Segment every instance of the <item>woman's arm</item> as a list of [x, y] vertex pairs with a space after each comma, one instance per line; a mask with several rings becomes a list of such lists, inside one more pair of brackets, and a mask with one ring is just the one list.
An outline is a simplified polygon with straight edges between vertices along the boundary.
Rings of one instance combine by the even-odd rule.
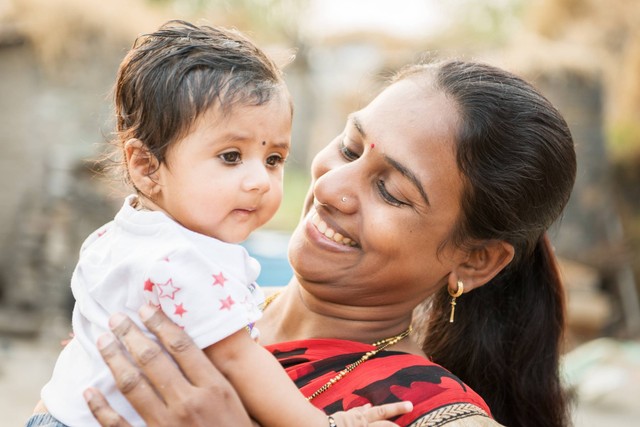
[[[154, 333], [178, 366], [162, 351], [159, 345], [145, 336], [128, 317], [120, 314], [114, 315], [110, 321], [110, 326], [117, 339], [125, 345], [135, 364], [130, 361], [125, 350], [109, 334], [99, 338], [98, 347], [102, 356], [114, 375], [117, 386], [150, 427], [186, 425], [191, 426], [253, 426], [236, 392], [226, 379], [211, 363], [204, 354], [179, 327], [169, 320], [161, 311], [146, 306], [140, 309], [140, 317], [148, 329]], [[111, 409], [100, 393], [94, 389], [85, 391], [85, 397], [92, 412], [101, 425], [112, 427], [125, 427], [130, 425]]]

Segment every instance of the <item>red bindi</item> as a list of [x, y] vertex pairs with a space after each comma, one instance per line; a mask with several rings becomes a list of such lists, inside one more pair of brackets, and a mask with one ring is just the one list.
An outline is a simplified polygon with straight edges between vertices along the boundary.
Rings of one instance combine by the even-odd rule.
[[371, 146], [370, 147], [371, 149], [375, 148], [375, 144], [373, 143], [369, 145]]

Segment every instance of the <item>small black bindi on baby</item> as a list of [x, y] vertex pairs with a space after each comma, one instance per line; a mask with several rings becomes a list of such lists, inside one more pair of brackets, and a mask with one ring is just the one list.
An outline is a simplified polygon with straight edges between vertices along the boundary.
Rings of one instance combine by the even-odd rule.
[[266, 145], [266, 141], [262, 141], [261, 145], [262, 143], [262, 146], [264, 146]]

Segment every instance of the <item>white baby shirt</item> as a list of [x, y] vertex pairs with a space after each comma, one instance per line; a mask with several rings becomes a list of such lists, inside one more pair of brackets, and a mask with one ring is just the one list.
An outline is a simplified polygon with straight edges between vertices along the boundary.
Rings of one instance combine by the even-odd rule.
[[134, 196], [129, 196], [114, 220], [90, 234], [81, 248], [80, 259], [72, 277], [71, 286], [76, 301], [72, 319], [74, 338], [61, 352], [50, 381], [43, 387], [41, 396], [50, 413], [61, 422], [70, 426], [98, 426], [81, 395], [87, 387], [95, 387], [103, 392], [114, 409], [121, 414], [134, 426], [143, 426], [144, 422], [117, 389], [111, 374], [96, 348], [97, 337], [109, 330], [108, 319], [113, 313], [122, 312], [128, 315], [144, 330], [136, 312], [145, 302], [158, 306], [190, 335], [200, 348], [204, 348], [255, 322], [261, 315], [259, 307], [265, 298], [255, 282], [261, 268], [242, 246], [223, 242], [186, 229], [161, 212], [136, 210], [130, 205]]

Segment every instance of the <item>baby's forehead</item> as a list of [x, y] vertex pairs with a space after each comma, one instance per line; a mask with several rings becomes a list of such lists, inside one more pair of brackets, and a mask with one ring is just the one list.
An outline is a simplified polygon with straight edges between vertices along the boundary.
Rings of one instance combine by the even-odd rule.
[[237, 93], [231, 96], [225, 96], [214, 98], [208, 108], [199, 115], [209, 114], [219, 120], [228, 120], [239, 114], [243, 114], [248, 108], [257, 107], [265, 107], [280, 106], [279, 110], [284, 114], [293, 115], [293, 100], [285, 85], [276, 86], [267, 96], [256, 97], [249, 88], [245, 93]]
[[283, 134], [289, 139], [293, 117], [292, 103], [287, 91], [281, 93], [259, 103], [245, 99], [237, 100], [233, 103], [226, 103], [216, 102], [188, 120], [183, 132], [178, 135], [176, 140], [182, 139], [195, 132], [201, 132], [206, 130], [217, 133], [225, 130], [233, 134], [233, 138], [244, 139], [246, 135], [254, 134], [267, 135], [272, 134], [279, 139], [284, 139]]

